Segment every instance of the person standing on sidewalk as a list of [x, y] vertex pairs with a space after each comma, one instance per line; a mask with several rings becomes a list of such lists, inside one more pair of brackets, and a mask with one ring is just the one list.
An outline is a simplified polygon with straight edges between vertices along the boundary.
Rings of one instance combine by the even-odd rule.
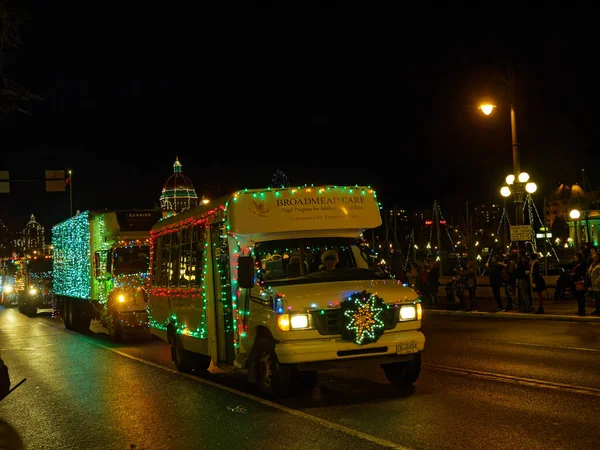
[[506, 266], [502, 261], [500, 261], [498, 256], [494, 255], [492, 258], [491, 263], [486, 263], [486, 267], [488, 272], [489, 277], [489, 281], [493, 296], [496, 302], [498, 307], [497, 312], [502, 312], [506, 310], [503, 307], [501, 295], [501, 289], [503, 281], [502, 278], [503, 271]]
[[517, 267], [515, 262], [510, 253], [506, 253], [508, 254], [503, 255], [504, 259], [504, 264], [505, 266], [502, 273], [502, 277], [504, 282], [505, 290], [505, 294], [507, 302], [506, 310], [508, 311], [512, 310], [517, 306], [516, 289], [517, 280], [516, 279], [516, 271]]
[[572, 287], [578, 308], [575, 315], [584, 316], [586, 315], [585, 295], [585, 289], [581, 290], [577, 290], [577, 284], [582, 283], [583, 285], [586, 275], [585, 258], [581, 250], [574, 255], [574, 263], [569, 275], [572, 283], [573, 283]]
[[535, 253], [532, 254], [530, 269], [531, 285], [533, 292], [537, 293], [538, 301], [538, 308], [536, 312], [538, 314], [544, 314], [544, 292], [548, 289], [539, 263], [539, 255]]
[[588, 290], [589, 290], [595, 303], [595, 310], [591, 314], [595, 316], [600, 316], [600, 255], [596, 252], [592, 252], [592, 258], [593, 258], [592, 262], [588, 268], [588, 276], [590, 280], [591, 284]]
[[469, 296], [470, 307], [464, 311], [477, 311], [476, 291], [477, 287], [477, 281], [476, 277], [477, 273], [475, 266], [475, 261], [472, 259], [468, 259], [466, 270], [455, 269], [458, 274], [464, 279], [464, 283]]
[[522, 312], [532, 312], [531, 288], [530, 279], [530, 260], [524, 249], [519, 249], [519, 258], [517, 266], [516, 276], [518, 285], [520, 303], [519, 304], [519, 310]]

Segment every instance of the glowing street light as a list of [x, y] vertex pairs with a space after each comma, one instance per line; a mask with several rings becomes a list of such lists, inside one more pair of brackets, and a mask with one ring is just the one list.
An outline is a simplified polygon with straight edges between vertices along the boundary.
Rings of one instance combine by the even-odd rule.
[[496, 106], [497, 105], [489, 104], [483, 104], [479, 106], [479, 109], [487, 116], [489, 116], [493, 111], [493, 110]]
[[570, 211], [569, 215], [572, 220], [573, 218], [575, 230], [575, 250], [577, 250], [579, 245], [578, 243], [579, 239], [578, 234], [578, 225], [577, 221], [578, 221], [581, 215], [580, 211], [576, 209], [574, 209]]
[[530, 182], [526, 184], [525, 189], [527, 192], [531, 194], [536, 192], [537, 188], [537, 186], [535, 183], [531, 182]]

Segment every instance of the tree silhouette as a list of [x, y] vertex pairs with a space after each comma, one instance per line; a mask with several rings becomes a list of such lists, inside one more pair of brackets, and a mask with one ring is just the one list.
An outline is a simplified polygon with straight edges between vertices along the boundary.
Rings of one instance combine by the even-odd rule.
[[568, 224], [564, 218], [558, 215], [552, 222], [551, 231], [553, 238], [560, 238], [562, 242], [570, 236]]
[[30, 114], [25, 108], [24, 104], [31, 100], [41, 100], [42, 98], [33, 94], [8, 77], [5, 71], [6, 61], [6, 55], [8, 51], [17, 49], [21, 43], [21, 29], [24, 24], [22, 11], [18, 10], [15, 2], [12, 3], [7, 0], [0, 0], [0, 119], [14, 112]]
[[287, 177], [282, 171], [278, 169], [273, 176], [272, 179], [270, 187], [278, 188], [283, 187], [289, 187], [290, 183]]

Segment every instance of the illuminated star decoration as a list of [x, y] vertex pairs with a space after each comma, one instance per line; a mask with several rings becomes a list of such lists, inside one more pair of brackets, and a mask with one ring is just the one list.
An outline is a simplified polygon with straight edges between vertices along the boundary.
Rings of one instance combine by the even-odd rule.
[[356, 292], [346, 299], [342, 304], [346, 323], [343, 335], [344, 339], [353, 340], [357, 345], [361, 345], [377, 341], [382, 334], [385, 327], [383, 312], [388, 308], [382, 299], [376, 295], [363, 291], [362, 293]]

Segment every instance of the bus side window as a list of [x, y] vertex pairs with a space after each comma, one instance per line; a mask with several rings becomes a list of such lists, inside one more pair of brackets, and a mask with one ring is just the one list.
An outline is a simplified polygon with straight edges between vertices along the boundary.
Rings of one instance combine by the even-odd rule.
[[203, 281], [204, 274], [203, 270], [205, 253], [206, 231], [206, 227], [203, 225], [195, 225], [192, 229], [192, 242], [191, 265], [191, 287], [199, 287], [203, 286]]
[[152, 279], [151, 281], [153, 285], [160, 285], [160, 281], [161, 277], [160, 267], [159, 256], [162, 256], [161, 248], [162, 246], [162, 236], [159, 236], [156, 241], [154, 247], [154, 251], [152, 255], [152, 270], [151, 268], [152, 275]]
[[161, 242], [162, 244], [159, 250], [161, 253], [159, 271], [160, 269], [159, 286], [162, 287], [167, 287], [169, 278], [170, 256], [170, 246], [171, 234], [165, 234], [161, 236]]

